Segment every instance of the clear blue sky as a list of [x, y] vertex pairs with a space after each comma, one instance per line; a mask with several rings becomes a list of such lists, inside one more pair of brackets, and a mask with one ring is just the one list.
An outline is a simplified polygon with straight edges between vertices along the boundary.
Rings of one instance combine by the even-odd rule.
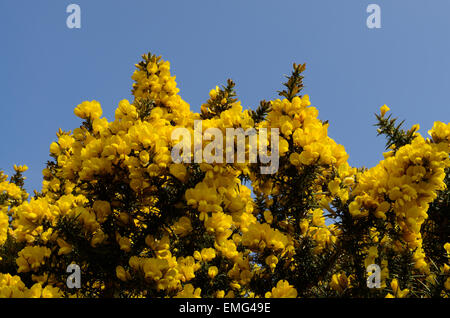
[[[11, 174], [13, 164], [27, 164], [30, 169], [27, 173], [27, 191], [41, 188], [41, 172], [49, 158], [49, 144], [56, 139], [57, 128], [69, 130], [80, 126], [80, 120], [72, 113], [75, 106], [83, 101], [95, 99], [101, 102], [106, 117], [111, 121], [118, 102], [124, 98], [131, 98], [131, 75], [141, 54], [150, 51], [161, 55], [170, 61], [183, 98], [198, 112], [201, 103], [207, 99], [209, 90], [231, 78], [236, 82], [239, 97], [245, 107], [255, 108], [261, 99], [273, 99], [294, 62], [307, 64], [304, 93], [309, 94], [313, 105], [319, 108], [319, 118], [330, 121], [329, 135], [347, 148], [351, 165], [372, 167], [382, 158], [384, 139], [376, 136], [373, 114], [385, 103], [409, 125], [420, 123], [424, 135], [435, 120], [449, 122], [450, 62], [450, 0], [419, 1], [407, 0], [385, 1], [336, 0], [282, 1], [154, 1], [132, 0], [124, 1], [0, 0], [0, 137], [0, 168]], [[381, 29], [367, 29], [366, 24], [366, 8], [371, 2], [381, 6]], [[71, 2], [81, 6], [81, 29], [68, 29], [66, 25], [66, 8]]]

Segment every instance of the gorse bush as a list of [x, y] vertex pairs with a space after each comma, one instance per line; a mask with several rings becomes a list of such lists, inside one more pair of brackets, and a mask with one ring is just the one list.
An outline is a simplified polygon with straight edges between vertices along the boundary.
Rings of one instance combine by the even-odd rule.
[[[426, 139], [419, 134], [417, 124], [407, 131], [389, 114], [385, 104], [376, 116], [378, 133], [386, 137], [388, 150], [379, 164], [371, 169], [350, 167], [346, 150], [327, 135], [329, 123], [318, 120], [318, 110], [311, 105], [308, 95], [302, 95], [304, 65], [296, 65], [276, 100], [264, 101], [254, 110], [244, 110], [237, 98], [232, 80], [210, 91], [208, 100], [201, 107], [200, 113], [194, 113], [180, 95], [168, 61], [146, 53], [133, 75], [133, 101], [121, 100], [112, 123], [102, 116], [102, 109], [98, 101], [85, 101], [75, 108], [75, 115], [82, 119], [82, 125], [72, 131], [58, 131], [56, 141], [50, 145], [50, 159], [43, 171], [42, 189], [30, 198], [23, 187], [25, 166], [15, 166], [15, 174], [10, 178], [0, 173], [0, 297], [448, 297], [450, 289], [450, 228], [449, 217], [450, 123], [435, 122]], [[265, 146], [271, 154], [277, 147], [279, 164], [273, 173], [261, 173], [261, 167], [268, 164], [258, 156], [256, 162], [238, 161], [238, 146], [231, 162], [173, 162], [171, 154], [175, 146], [182, 142], [189, 144], [192, 153], [182, 153], [191, 159], [217, 140], [200, 139], [200, 150], [193, 145], [199, 140], [172, 139], [172, 134], [176, 128], [185, 128], [194, 135], [194, 121], [201, 121], [203, 131], [217, 127], [225, 136], [227, 128], [268, 130], [267, 139], [259, 138], [258, 147]], [[67, 268], [71, 264], [78, 264], [81, 275], [80, 288], [69, 288]], [[367, 268], [372, 264], [380, 266], [379, 285], [369, 289]], [[275, 146], [269, 129], [279, 129], [279, 138]], [[253, 149], [249, 143], [242, 150], [248, 159]], [[215, 144], [213, 155], [221, 157], [224, 150]]]

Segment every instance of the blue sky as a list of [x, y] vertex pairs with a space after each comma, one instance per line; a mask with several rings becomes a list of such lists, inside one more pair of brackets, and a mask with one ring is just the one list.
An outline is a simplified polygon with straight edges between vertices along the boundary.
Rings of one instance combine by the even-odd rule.
[[[41, 189], [41, 172], [49, 158], [49, 146], [59, 128], [69, 130], [80, 126], [80, 119], [73, 114], [74, 107], [85, 100], [99, 100], [106, 116], [111, 121], [120, 99], [131, 99], [131, 75], [141, 54], [150, 51], [170, 61], [182, 96], [196, 112], [207, 98], [209, 90], [231, 78], [236, 82], [237, 93], [244, 107], [255, 108], [261, 99], [275, 99], [286, 74], [290, 73], [293, 62], [307, 64], [304, 93], [309, 94], [313, 105], [319, 109], [319, 118], [330, 121], [329, 135], [347, 148], [351, 165], [371, 167], [381, 161], [385, 139], [376, 136], [373, 114], [386, 103], [399, 118], [405, 119], [408, 126], [419, 122], [423, 136], [436, 120], [448, 122], [450, 118], [449, 98], [450, 86], [450, 0], [421, 1], [411, 0], [382, 1], [378, 0], [240, 1], [150, 1], [134, 0], [124, 1], [0, 0], [0, 137], [0, 168], [10, 175], [14, 164], [28, 164], [26, 190]], [[81, 29], [69, 29], [66, 25], [66, 8], [71, 2], [81, 6]], [[368, 29], [366, 8], [371, 2], [381, 6], [381, 29]]]

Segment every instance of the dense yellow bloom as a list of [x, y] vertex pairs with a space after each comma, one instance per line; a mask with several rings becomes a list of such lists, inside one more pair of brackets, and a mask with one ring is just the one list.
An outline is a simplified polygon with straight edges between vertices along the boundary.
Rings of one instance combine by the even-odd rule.
[[4, 274], [0, 273], [0, 298], [21, 298], [26, 297], [28, 290], [25, 285], [21, 280], [19, 276], [12, 276], [9, 274]]
[[4, 274], [0, 273], [0, 298], [56, 298], [64, 296], [59, 288], [48, 285], [44, 287], [39, 283], [34, 284], [29, 290], [21, 280], [19, 276], [12, 276], [9, 274]]
[[283, 234], [280, 231], [272, 229], [267, 223], [262, 224], [254, 223], [249, 228], [247, 232], [243, 235], [242, 239], [242, 243], [247, 246], [253, 249], [264, 249], [266, 246], [274, 250], [283, 250], [288, 244], [288, 238]]
[[43, 288], [41, 284], [34, 284], [30, 289], [27, 297], [32, 298], [58, 298], [62, 297], [62, 294], [59, 288], [50, 286], [48, 285]]
[[450, 123], [445, 124], [445, 123], [439, 121], [435, 121], [433, 125], [433, 128], [427, 132], [432, 136], [434, 142], [438, 143], [446, 141], [448, 145], [450, 141]]
[[23, 272], [36, 271], [41, 265], [45, 264], [45, 258], [47, 258], [51, 255], [51, 251], [49, 248], [41, 246], [27, 246], [19, 252], [19, 256], [16, 261], [18, 268], [18, 273]]
[[216, 212], [210, 217], [205, 220], [205, 227], [208, 232], [213, 233], [215, 234], [219, 241], [223, 238], [227, 237], [231, 234], [232, 216], [224, 214], [225, 213], [220, 212]]
[[95, 100], [90, 102], [86, 101], [80, 104], [76, 107], [74, 111], [75, 115], [83, 119], [89, 119], [93, 120], [99, 118], [102, 114], [102, 110], [100, 104], [96, 101]]
[[3, 209], [0, 210], [0, 246], [4, 244], [7, 238], [8, 229], [9, 225], [9, 219], [7, 214], [6, 213], [6, 209], [1, 208]]
[[[437, 242], [435, 228], [441, 230], [447, 219], [441, 212], [447, 191], [450, 147], [450, 123], [435, 122], [426, 140], [418, 132], [420, 125], [415, 125], [404, 134], [409, 138], [396, 140], [379, 164], [369, 169], [351, 167], [344, 147], [328, 136], [328, 123], [319, 119], [319, 110], [312, 105], [308, 95], [280, 94], [283, 98], [262, 102], [264, 115], [245, 108], [236, 98], [231, 84], [210, 90], [207, 102], [201, 105], [201, 113], [195, 113], [181, 97], [169, 62], [152, 55], [145, 55], [133, 75], [133, 100], [120, 100], [111, 121], [102, 117], [102, 108], [97, 101], [86, 101], [76, 106], [73, 113], [84, 121], [80, 127], [67, 132], [60, 129], [50, 147], [51, 160], [43, 171], [42, 190], [29, 199], [22, 183], [27, 167], [14, 165], [15, 174], [10, 180], [0, 171], [0, 261], [14, 268], [19, 277], [0, 272], [0, 297], [122, 296], [129, 297], [264, 297], [342, 296], [355, 295], [367, 285], [361, 277], [368, 265], [380, 265], [382, 295], [389, 297], [405, 297], [428, 294], [416, 286], [432, 284], [439, 280], [442, 295], [447, 296], [450, 289], [449, 266], [450, 242]], [[279, 131], [279, 168], [271, 174], [261, 174], [260, 162], [248, 162], [253, 146], [249, 143], [243, 147], [246, 161], [240, 162], [235, 142], [232, 161], [223, 153], [223, 162], [174, 163], [171, 152], [177, 145], [189, 146], [191, 160], [213, 145], [206, 130], [216, 127], [223, 135], [221, 150], [230, 149], [226, 136], [228, 128], [269, 132], [266, 138], [258, 138], [256, 146], [274, 154], [273, 128]], [[79, 291], [69, 290], [60, 279], [67, 266], [75, 263], [79, 265], [86, 280]], [[194, 135], [196, 120], [201, 120], [203, 137], [195, 136], [193, 140], [173, 140], [172, 133], [179, 127]], [[418, 284], [413, 284], [399, 272], [399, 263], [408, 267]], [[381, 121], [389, 121], [384, 117], [390, 109], [385, 105], [380, 108]], [[399, 281], [408, 285], [402, 291]]]
[[12, 199], [17, 200], [21, 200], [24, 195], [21, 189], [16, 184], [3, 180], [0, 179], [0, 194], [5, 194]]

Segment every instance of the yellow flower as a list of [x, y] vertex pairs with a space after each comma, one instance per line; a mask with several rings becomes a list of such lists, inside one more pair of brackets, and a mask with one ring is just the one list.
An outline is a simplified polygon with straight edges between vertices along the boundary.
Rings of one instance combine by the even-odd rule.
[[191, 284], [186, 284], [183, 290], [177, 294], [174, 298], [200, 298], [201, 292], [201, 288], [193, 288], [195, 287]]
[[283, 137], [279, 137], [279, 155], [282, 156], [287, 152], [289, 151], [289, 145], [287, 141]]
[[448, 277], [445, 282], [444, 285], [444, 287], [448, 290], [450, 290], [450, 277]]
[[271, 256], [266, 257], [265, 262], [269, 267], [272, 270], [274, 270], [278, 262], [278, 258], [274, 255], [269, 255]]
[[5, 242], [7, 240], [7, 236], [9, 224], [9, 220], [8, 216], [4, 211], [0, 209], [0, 246], [2, 246]]
[[148, 163], [150, 159], [149, 153], [146, 151], [144, 150], [139, 153], [139, 158], [142, 164], [144, 165], [148, 164]]
[[147, 71], [151, 74], [155, 74], [158, 70], [158, 66], [157, 63], [148, 63], [147, 67]]
[[104, 134], [105, 130], [106, 132], [109, 125], [107, 118], [97, 118], [95, 119], [94, 120], [92, 124], [93, 130], [93, 131], [97, 133]]
[[210, 278], [214, 278], [218, 273], [218, 268], [216, 266], [212, 266], [210, 267], [209, 267], [208, 271], [208, 275]]
[[93, 205], [93, 209], [96, 214], [98, 222], [102, 223], [106, 221], [107, 217], [111, 214], [111, 207], [109, 203], [110, 202], [100, 200], [96, 200]]
[[179, 163], [177, 164], [172, 164], [169, 166], [169, 170], [171, 174], [181, 181], [184, 182], [186, 181], [187, 174], [187, 170], [185, 166], [183, 164]]
[[292, 133], [293, 127], [291, 122], [287, 121], [286, 121], [282, 124], [281, 128], [281, 132], [286, 136], [290, 136]]
[[273, 216], [271, 212], [269, 211], [271, 210], [265, 210], [264, 213], [264, 218], [266, 221], [266, 222], [270, 224], [270, 222], [271, 224], [273, 220]]
[[299, 166], [301, 163], [300, 159], [300, 155], [297, 153], [296, 152], [292, 153], [289, 157], [290, 163], [295, 166]]
[[27, 297], [32, 298], [58, 298], [62, 297], [62, 294], [59, 288], [48, 285], [44, 288], [43, 288], [41, 283], [36, 283], [31, 287], [29, 291], [27, 291]]
[[416, 131], [420, 130], [420, 125], [418, 124], [416, 124], [412, 126], [410, 130], [412, 132], [418, 132]]
[[45, 264], [45, 258], [50, 257], [51, 251], [49, 248], [42, 246], [27, 246], [21, 250], [18, 254], [19, 257], [15, 260], [18, 266], [18, 273], [24, 272], [35, 271], [42, 265]]
[[64, 240], [58, 237], [57, 242], [60, 248], [58, 252], [58, 255], [63, 255], [71, 253], [73, 248], [71, 244], [68, 243]]
[[301, 230], [301, 232], [304, 236], [305, 234], [308, 230], [309, 226], [309, 224], [308, 220], [304, 219], [300, 222], [299, 226]]
[[439, 121], [435, 121], [433, 125], [432, 129], [428, 131], [428, 134], [433, 137], [432, 138], [434, 142], [442, 142], [447, 141], [447, 143], [450, 142], [450, 122], [447, 124], [444, 123]]
[[409, 289], [400, 290], [397, 279], [393, 279], [391, 282], [391, 287], [394, 293], [394, 296], [399, 298], [403, 298], [404, 297], [409, 293]]
[[184, 216], [183, 215], [173, 226], [173, 232], [177, 235], [181, 237], [183, 237], [185, 236], [191, 232], [193, 228], [192, 229], [191, 221], [188, 217]]
[[316, 209], [312, 211], [312, 224], [316, 226], [322, 227], [325, 226], [325, 218], [323, 215], [323, 211], [320, 209]]
[[344, 272], [340, 274], [333, 274], [332, 279], [330, 285], [331, 288], [336, 291], [340, 293], [344, 291], [348, 286], [349, 284], [349, 280]]
[[57, 155], [59, 155], [61, 151], [59, 146], [56, 142], [52, 142], [50, 146], [50, 153], [53, 155], [59, 156]]
[[123, 281], [127, 281], [127, 274], [125, 270], [122, 266], [117, 266], [116, 269], [116, 275], [119, 279]]
[[219, 91], [219, 87], [217, 86], [216, 85], [215, 89], [211, 89], [209, 93], [210, 98], [212, 99], [216, 98], [217, 94]]
[[265, 295], [266, 298], [296, 298], [297, 296], [297, 290], [285, 280], [281, 280], [277, 283], [276, 287], [272, 288], [272, 292], [267, 292]]
[[193, 256], [195, 260], [200, 261], [202, 260], [202, 257], [200, 252], [198, 251], [194, 251]]
[[[133, 74], [133, 100], [121, 100], [118, 104], [113, 122], [103, 118], [100, 103], [88, 100], [76, 106], [74, 113], [86, 121], [72, 132], [59, 130], [56, 141], [50, 144], [51, 160], [43, 171], [42, 190], [29, 200], [20, 180], [0, 173], [0, 248], [4, 262], [15, 255], [17, 277], [0, 273], [0, 297], [56, 297], [61, 296], [59, 274], [54, 272], [74, 255], [83, 269], [91, 260], [82, 252], [88, 243], [94, 254], [102, 255], [101, 250], [119, 249], [113, 253], [127, 257], [128, 265], [117, 261], [111, 283], [94, 274], [86, 276], [83, 285], [100, 293], [109, 293], [109, 284], [122, 285], [121, 294], [126, 297], [201, 297], [200, 279], [207, 274], [206, 297], [298, 297], [297, 290], [285, 280], [308, 266], [308, 258], [301, 255], [312, 254], [321, 265], [329, 265], [332, 276], [318, 282], [301, 293], [334, 292], [340, 296], [350, 288], [355, 276], [344, 273], [339, 260], [328, 263], [341, 239], [354, 240], [359, 250], [343, 250], [344, 257], [361, 256], [366, 266], [379, 263], [381, 267], [381, 288], [387, 288], [386, 297], [408, 297], [410, 292], [407, 288], [401, 290], [394, 266], [384, 258], [388, 255], [412, 254], [412, 275], [432, 285], [438, 277], [444, 277], [442, 296], [450, 289], [450, 264], [439, 261], [435, 267], [427, 243], [429, 232], [443, 224], [435, 224], [431, 214], [441, 203], [441, 196], [447, 191], [446, 178], [450, 164], [450, 123], [435, 122], [426, 140], [418, 132], [419, 124], [410, 128], [415, 138], [408, 144], [392, 145], [379, 164], [370, 169], [349, 167], [346, 149], [328, 136], [328, 124], [318, 118], [318, 108], [312, 107], [307, 95], [269, 101], [267, 115], [258, 122], [254, 121], [254, 112], [247, 110], [229, 94], [217, 87], [209, 92], [209, 101], [201, 106], [202, 113], [194, 113], [178, 93], [177, 83], [170, 71], [170, 63], [154, 56], [144, 55], [144, 60]], [[186, 128], [192, 134], [195, 121], [202, 119], [203, 130], [215, 127], [225, 133], [228, 128], [279, 131], [280, 170], [271, 175], [262, 175], [256, 165], [236, 162], [223, 164], [175, 164], [170, 155], [176, 142], [170, 139], [175, 128]], [[264, 291], [253, 289], [253, 278], [260, 278], [267, 282], [276, 278]], [[271, 138], [256, 142], [271, 152], [275, 147]], [[441, 254], [450, 256], [450, 242], [441, 241]], [[413, 293], [421, 297], [427, 294], [418, 284]], [[85, 296], [83, 290], [67, 291], [74, 296]], [[379, 109], [383, 118], [390, 109], [384, 105]], [[15, 172], [24, 172], [28, 167], [14, 165]], [[253, 149], [251, 143], [245, 147], [245, 158]], [[344, 270], [354, 274], [351, 261]], [[361, 236], [355, 237], [354, 226], [359, 227]], [[149, 287], [136, 292], [135, 284]], [[230, 103], [228, 109], [221, 111], [219, 105]], [[8, 250], [17, 245], [23, 249], [18, 252]], [[351, 294], [359, 297], [356, 288]], [[368, 227], [358, 226], [370, 222]]]
[[224, 298], [225, 294], [225, 291], [223, 290], [218, 290], [216, 293], [216, 298]]
[[204, 248], [203, 250], [202, 248], [201, 255], [202, 259], [204, 262], [208, 262], [215, 258], [216, 257], [216, 253], [214, 249], [212, 248]]
[[75, 115], [83, 119], [89, 119], [94, 120], [98, 118], [102, 115], [102, 110], [99, 102], [98, 102], [94, 100], [92, 101], [85, 101], [77, 106], [74, 110]]
[[444, 249], [445, 249], [447, 253], [447, 257], [450, 257], [450, 242], [448, 242], [444, 244]]
[[118, 241], [119, 246], [120, 244], [120, 249], [125, 251], [126, 252], [132, 251], [131, 250], [131, 240], [129, 238], [125, 237], [120, 237]]
[[331, 181], [328, 183], [328, 189], [330, 190], [331, 194], [331, 195], [335, 196], [338, 192], [340, 188], [340, 180], [336, 179]]
[[24, 165], [20, 166], [14, 165], [14, 170], [19, 173], [22, 173], [28, 170], [28, 166]]
[[387, 105], [383, 105], [380, 109], [381, 114], [382, 118], [386, 113], [386, 112], [390, 111], [390, 109]]
[[95, 248], [97, 245], [103, 243], [107, 238], [107, 236], [101, 229], [93, 233], [93, 236], [91, 240], [91, 246]]

